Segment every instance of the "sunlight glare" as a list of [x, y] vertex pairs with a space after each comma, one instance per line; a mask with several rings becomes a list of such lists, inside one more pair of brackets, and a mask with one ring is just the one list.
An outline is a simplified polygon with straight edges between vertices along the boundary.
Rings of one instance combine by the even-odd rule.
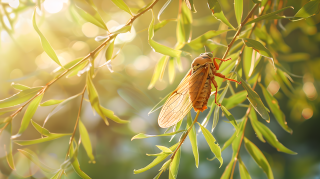
[[48, 12], [54, 14], [52, 13], [57, 13], [62, 10], [63, 6], [63, 2], [65, 1], [57, 0], [45, 0], [44, 4], [43, 2], [44, 9]]

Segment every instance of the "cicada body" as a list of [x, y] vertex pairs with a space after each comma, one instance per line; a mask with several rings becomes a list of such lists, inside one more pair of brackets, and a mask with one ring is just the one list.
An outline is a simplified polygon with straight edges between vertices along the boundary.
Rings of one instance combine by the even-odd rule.
[[[174, 90], [165, 103], [159, 115], [158, 120], [159, 127], [166, 128], [176, 124], [185, 117], [185, 115], [191, 110], [192, 106], [196, 112], [199, 111], [203, 112], [207, 107], [207, 103], [211, 93], [211, 82], [216, 89], [215, 97], [215, 104], [219, 105], [216, 100], [217, 96], [217, 92], [218, 86], [215, 80], [215, 76], [239, 83], [236, 80], [225, 78], [225, 76], [217, 72], [219, 69], [219, 65], [215, 60], [219, 58], [213, 58], [212, 53], [208, 52], [203, 53], [192, 62], [191, 68], [186, 76], [179, 85], [176, 90]], [[223, 60], [224, 61], [231, 60], [229, 59]]]

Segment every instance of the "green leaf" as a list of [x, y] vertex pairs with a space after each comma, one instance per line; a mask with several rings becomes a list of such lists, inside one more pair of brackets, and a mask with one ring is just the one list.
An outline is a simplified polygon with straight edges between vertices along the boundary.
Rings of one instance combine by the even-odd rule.
[[208, 5], [210, 9], [211, 10], [213, 15], [217, 20], [221, 21], [231, 28], [234, 29], [235, 29], [230, 23], [225, 16], [222, 10], [219, 2], [217, 1], [219, 0], [208, 0]]
[[86, 81], [88, 93], [89, 99], [92, 107], [100, 116], [104, 121], [106, 125], [109, 125], [109, 123], [104, 115], [103, 111], [100, 104], [98, 94], [94, 85], [92, 81], [92, 79], [89, 73], [87, 75], [87, 79]]
[[221, 106], [221, 108], [223, 112], [226, 117], [231, 123], [235, 128], [237, 131], [238, 129], [237, 122], [236, 121], [232, 114], [223, 106]]
[[87, 130], [85, 126], [82, 122], [83, 121], [79, 120], [79, 130], [82, 142], [83, 145], [87, 153], [87, 154], [91, 161], [94, 161], [95, 160], [92, 152], [92, 147], [89, 135]]
[[240, 174], [241, 179], [251, 179], [251, 177], [246, 167], [240, 157], [238, 159], [239, 164], [239, 168]]
[[14, 81], [11, 85], [12, 87], [18, 90], [22, 90], [20, 91], [26, 90], [31, 88], [29, 87], [18, 83], [14, 83]]
[[120, 25], [120, 26], [116, 28], [116, 30], [112, 32], [112, 34], [116, 34], [125, 33], [130, 31], [132, 27], [132, 25]]
[[[159, 78], [160, 78], [161, 74], [165, 69], [165, 67], [168, 61], [168, 57], [166, 56], [162, 56], [160, 60], [158, 62], [155, 68], [151, 81], [148, 87], [148, 89], [152, 89]], [[171, 96], [171, 93], [170, 94]]]
[[177, 43], [176, 48], [181, 49], [184, 45], [187, 41], [188, 42], [191, 36], [192, 30], [191, 31], [192, 25], [192, 14], [190, 10], [188, 8], [185, 3], [182, 2], [181, 6], [181, 10], [178, 16], [177, 29], [176, 28]]
[[194, 6], [193, 0], [187, 0], [185, 1], [188, 8], [194, 13], [196, 13], [197, 12]]
[[[168, 157], [171, 154], [163, 154], [163, 155], [156, 157], [150, 164], [145, 167], [138, 170], [134, 170], [134, 174], [138, 174], [146, 171], [152, 168]], [[172, 151], [175, 150], [179, 143], [176, 143], [176, 144], [170, 147], [171, 152]]]
[[[211, 104], [210, 109], [208, 113], [207, 114], [207, 115], [201, 124], [202, 126], [206, 127], [209, 121], [213, 111], [215, 109], [216, 105], [213, 99], [211, 102]], [[199, 133], [201, 129], [199, 129], [198, 131]], [[209, 101], [208, 102], [209, 104]]]
[[229, 146], [231, 145], [229, 144], [233, 144], [232, 143], [237, 136], [237, 132], [234, 132], [234, 133], [224, 144], [221, 150], [222, 151], [223, 151]]
[[119, 118], [119, 117], [115, 115], [113, 111], [110, 110], [105, 108], [102, 106], [100, 106], [101, 109], [103, 114], [109, 119], [110, 119], [117, 123], [122, 124], [128, 123], [131, 122], [127, 120], [123, 120]]
[[78, 13], [81, 17], [87, 21], [92, 23], [101, 28], [108, 31], [108, 29], [101, 17], [95, 8], [85, 0], [74, 0], [74, 2], [77, 8], [75, 8]]
[[62, 66], [53, 48], [52, 48], [50, 44], [41, 32], [38, 27], [36, 23], [36, 10], [35, 8], [33, 15], [33, 26], [35, 30], [38, 34], [40, 38], [42, 46], [44, 50], [50, 58], [60, 66]]
[[1, 100], [0, 101], [0, 108], [5, 108], [14, 106], [18, 105], [27, 101], [37, 94], [43, 87], [36, 87], [34, 88], [33, 88], [21, 91], [8, 98]]
[[169, 173], [169, 179], [176, 179], [178, 174], [179, 167], [181, 154], [181, 148], [179, 148], [174, 157], [171, 163], [170, 162]]
[[180, 57], [182, 51], [173, 49], [166, 46], [162, 45], [158, 43], [151, 39], [154, 37], [154, 19], [153, 10], [152, 12], [152, 20], [149, 27], [148, 32], [148, 40], [151, 47], [154, 51], [160, 53], [164, 55], [167, 55], [173, 57]]
[[106, 61], [108, 61], [112, 59], [112, 57], [114, 49], [114, 44], [115, 40], [113, 40], [109, 45], [107, 49], [106, 50], [105, 55]]
[[165, 19], [167, 20], [162, 20], [162, 21], [154, 25], [154, 32], [155, 32], [166, 25], [168, 23], [174, 21], [178, 21], [175, 19]]
[[30, 150], [28, 150], [16, 149], [25, 156], [35, 164], [43, 171], [47, 173], [53, 173], [55, 170], [47, 166], [41, 162], [36, 154]]
[[221, 150], [219, 144], [214, 143], [216, 142], [216, 141], [212, 134], [204, 127], [199, 123], [198, 123], [205, 138], [211, 150], [215, 155], [215, 157], [219, 160], [220, 164], [220, 168], [222, 166], [223, 162], [223, 160], [221, 154]]
[[[193, 153], [195, 160], [195, 164], [198, 169], [199, 163], [199, 153], [198, 149], [197, 138], [196, 133], [195, 126], [192, 126], [192, 127], [189, 133], [188, 137], [189, 137], [192, 148]], [[189, 112], [187, 116], [187, 129], [189, 129], [192, 124], [193, 121], [192, 120], [191, 112]]]
[[5, 152], [5, 156], [8, 164], [11, 169], [14, 170], [15, 170], [15, 166], [14, 161], [12, 150], [12, 141], [11, 137], [12, 131], [12, 117], [11, 120], [9, 116], [8, 118], [9, 118], [8, 123], [8, 124], [5, 129], [0, 129], [0, 138], [1, 150]]
[[80, 169], [80, 165], [78, 160], [77, 157], [77, 153], [78, 149], [77, 147], [75, 151], [73, 147], [73, 145], [70, 149], [70, 155], [68, 156], [73, 156], [69, 159], [71, 159], [71, 163], [74, 170], [81, 178], [86, 179], [92, 179], [89, 176]]
[[273, 62], [273, 57], [270, 51], [258, 41], [252, 39], [244, 38], [243, 40], [246, 45], [247, 46], [252, 48], [256, 51], [263, 56], [267, 57], [272, 59]]
[[230, 177], [231, 172], [234, 162], [234, 158], [232, 158], [228, 165], [226, 167], [223, 174], [222, 175], [220, 179], [229, 179]]
[[168, 133], [157, 135], [151, 135], [140, 133], [136, 135], [133, 137], [132, 137], [131, 141], [135, 139], [141, 139], [153, 137], [169, 136], [176, 135], [174, 134], [180, 133], [186, 131], [184, 130], [180, 130], [178, 131], [173, 132], [169, 133]]
[[266, 142], [265, 139], [264, 139], [262, 134], [257, 125], [258, 121], [259, 122], [257, 118], [256, 113], [254, 110], [250, 110], [249, 117], [253, 128], [255, 132], [255, 133], [259, 139], [263, 142]]
[[71, 135], [71, 133], [64, 133], [66, 134], [61, 133], [61, 134], [52, 133], [47, 137], [31, 140], [14, 140], [15, 143], [21, 146], [23, 146], [37, 144], [53, 140], [57, 139], [62, 137]]
[[188, 43], [188, 47], [189, 46], [195, 50], [197, 50], [203, 48], [204, 46], [207, 42], [207, 40], [219, 35], [226, 32], [231, 31], [229, 30], [221, 30], [219, 31], [211, 30], [207, 32], [192, 40]]
[[[219, 112], [220, 106], [217, 106], [215, 109], [213, 120], [212, 128], [211, 132], [212, 130], [212, 133], [215, 128], [219, 120]], [[227, 84], [225, 88], [222, 93], [218, 96], [217, 103], [221, 104], [228, 90], [229, 85]]]
[[35, 129], [42, 135], [46, 136], [50, 136], [51, 134], [47, 129], [41, 126], [34, 121], [32, 119], [31, 122]]
[[235, 94], [228, 98], [225, 98], [222, 103], [222, 104], [225, 108], [229, 110], [235, 107], [239, 104], [243, 103], [245, 101], [247, 94], [247, 92], [246, 91], [243, 91], [239, 92]]
[[246, 23], [246, 25], [253, 23], [258, 22], [262, 20], [267, 20], [278, 19], [279, 16], [276, 15], [284, 11], [285, 10], [290, 8], [293, 9], [293, 7], [291, 6], [288, 7], [286, 7], [282, 9], [266, 14], [252, 20]]
[[49, 179], [60, 179], [62, 176], [64, 172], [64, 170], [62, 169], [60, 170], [59, 170], [55, 173], [56, 174]]
[[275, 134], [266, 126], [262, 123], [258, 121], [257, 121], [256, 125], [258, 129], [262, 134], [269, 144], [270, 144], [278, 150], [278, 151], [294, 155], [298, 154], [297, 153], [292, 151], [281, 144], [278, 140]]
[[242, 68], [244, 72], [246, 79], [248, 79], [251, 74], [250, 75], [251, 70], [251, 66], [252, 67], [254, 66], [253, 62], [254, 64], [254, 59], [252, 58], [254, 51], [253, 53], [253, 49], [246, 46], [245, 45], [244, 51], [242, 63]]
[[22, 122], [21, 120], [21, 125], [17, 134], [15, 135], [17, 136], [12, 136], [12, 138], [15, 138], [20, 136], [27, 128], [29, 124], [31, 119], [36, 111], [41, 101], [44, 94], [45, 93], [41, 93], [41, 94], [32, 100], [28, 106], [23, 117]]
[[252, 89], [239, 75], [240, 74], [237, 74], [238, 78], [242, 83], [242, 85], [246, 90], [248, 94], [247, 98], [256, 111], [258, 112], [260, 116], [268, 122], [270, 122], [270, 118], [265, 106], [264, 105], [261, 100], [258, 94], [254, 91]]
[[168, 69], [169, 83], [172, 84], [174, 80], [175, 76], [175, 62], [174, 58], [171, 57], [169, 58]]
[[307, 3], [296, 13], [294, 17], [308, 18], [309, 17], [316, 15], [318, 12], [319, 14], [319, 6], [320, 0], [312, 0]]
[[269, 179], [273, 179], [274, 177], [270, 166], [267, 160], [263, 154], [258, 147], [245, 137], [244, 139], [245, 145], [246, 148], [249, 153], [256, 162], [263, 170], [266, 174]]
[[85, 68], [87, 67], [90, 62], [88, 61], [90, 60], [86, 61], [82, 63], [71, 69], [66, 77], [67, 78], [69, 78], [77, 75], [78, 76], [79, 76], [83, 73], [81, 73], [84, 69]]
[[160, 22], [161, 22], [160, 17], [161, 15], [167, 7], [171, 2], [171, 0], [168, 0], [162, 7], [159, 12], [158, 15], [158, 17], [157, 17]]
[[243, 0], [234, 0], [234, 3], [235, 13], [238, 25], [242, 24], [241, 23], [243, 12]]
[[40, 106], [49, 106], [59, 104], [63, 102], [65, 100], [60, 100], [50, 99], [52, 100], [48, 100], [40, 104]]
[[72, 96], [66, 99], [58, 105], [54, 107], [50, 113], [49, 113], [44, 122], [43, 127], [49, 119], [49, 118], [62, 109], [71, 101], [81, 95], [81, 93], [78, 94], [73, 96]]
[[131, 15], [132, 15], [132, 12], [131, 12], [129, 7], [125, 3], [123, 0], [112, 0], [113, 3], [118, 7], [123, 10], [127, 12]]
[[274, 115], [275, 118], [280, 125], [283, 129], [290, 133], [292, 133], [292, 129], [289, 128], [285, 119], [285, 115], [284, 114], [281, 110], [279, 106], [278, 101], [264, 88], [262, 84], [259, 83], [259, 84], [261, 88], [266, 101], [271, 111]]

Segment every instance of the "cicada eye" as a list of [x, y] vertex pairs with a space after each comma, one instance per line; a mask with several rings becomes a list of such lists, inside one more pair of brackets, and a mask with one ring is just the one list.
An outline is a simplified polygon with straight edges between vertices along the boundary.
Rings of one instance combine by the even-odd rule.
[[213, 58], [213, 54], [209, 52], [206, 54], [211, 58]]

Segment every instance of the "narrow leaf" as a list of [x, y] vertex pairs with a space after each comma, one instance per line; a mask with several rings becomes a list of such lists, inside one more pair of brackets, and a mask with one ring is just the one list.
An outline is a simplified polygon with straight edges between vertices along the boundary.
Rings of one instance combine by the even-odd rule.
[[115, 115], [113, 111], [110, 110], [105, 108], [102, 106], [100, 106], [101, 109], [103, 114], [109, 119], [110, 119], [117, 123], [122, 124], [128, 123], [131, 122], [127, 120], [123, 120], [119, 118], [119, 117]]
[[41, 126], [34, 121], [32, 119], [31, 122], [35, 129], [42, 135], [46, 136], [50, 136], [51, 134], [47, 129]]
[[15, 143], [19, 145], [24, 146], [30, 145], [37, 144], [53, 140], [66, 136], [70, 136], [72, 134], [70, 133], [62, 134], [64, 133], [58, 134], [53, 133], [51, 134], [50, 135], [50, 136], [42, 138], [31, 140], [14, 140]]
[[256, 113], [254, 110], [250, 110], [249, 117], [253, 128], [255, 132], [255, 133], [260, 140], [260, 141], [265, 142], [266, 142], [265, 139], [264, 139], [262, 134], [257, 125], [259, 121], [258, 121]]
[[223, 162], [223, 160], [221, 154], [221, 150], [219, 144], [214, 143], [216, 142], [216, 141], [212, 134], [204, 127], [199, 123], [198, 123], [207, 142], [211, 150], [215, 155], [215, 157], [219, 160], [220, 164], [220, 168], [222, 166]]
[[132, 15], [132, 13], [130, 9], [125, 3], [123, 0], [112, 0], [112, 1], [116, 6], [125, 11], [131, 15]]
[[223, 106], [221, 106], [221, 108], [224, 114], [231, 123], [235, 128], [237, 131], [238, 129], [237, 122], [236, 121], [232, 114]]
[[174, 157], [171, 163], [170, 162], [169, 175], [169, 179], [176, 179], [178, 174], [179, 167], [181, 154], [181, 148], [179, 148]]
[[234, 164], [234, 158], [232, 158], [228, 165], [226, 167], [220, 179], [229, 179], [230, 177], [232, 168]]
[[81, 178], [86, 179], [92, 179], [89, 176], [80, 169], [80, 165], [76, 155], [77, 155], [77, 149], [79, 148], [74, 149], [72, 146], [70, 149], [70, 155], [68, 156], [72, 156], [71, 159], [72, 159], [71, 162], [72, 166], [74, 170]]
[[239, 168], [240, 174], [241, 179], [251, 179], [251, 177], [246, 167], [240, 157], [238, 159], [239, 164]]
[[114, 44], [115, 40], [113, 40], [109, 45], [107, 49], [106, 50], [105, 55], [106, 61], [108, 61], [112, 59], [112, 57], [114, 49]]
[[185, 1], [188, 8], [194, 13], [196, 13], [197, 12], [194, 6], [193, 0], [187, 0]]
[[318, 12], [319, 14], [319, 6], [320, 0], [312, 0], [307, 3], [296, 13], [294, 17], [308, 18], [309, 17], [316, 15]]
[[234, 0], [234, 5], [236, 18], [237, 20], [239, 26], [240, 24], [242, 19], [243, 11], [243, 0]]
[[43, 87], [37, 87], [33, 88], [21, 91], [8, 98], [1, 100], [0, 101], [0, 108], [6, 108], [18, 105], [27, 101], [30, 99], [39, 92], [42, 88]]
[[44, 50], [50, 58], [60, 66], [62, 66], [53, 48], [52, 48], [50, 44], [41, 32], [38, 27], [36, 23], [36, 10], [35, 8], [33, 15], [33, 26], [35, 30], [38, 34], [40, 38], [42, 46]]
[[267, 20], [278, 19], [276, 18], [280, 16], [275, 16], [278, 14], [284, 11], [285, 10], [290, 8], [293, 9], [293, 7], [291, 6], [287, 7], [286, 7], [282, 9], [266, 14], [252, 20], [246, 23], [246, 25], [249, 24], [261, 21], [262, 20]]
[[213, 16], [218, 20], [223, 22], [224, 23], [232, 29], [235, 29], [230, 23], [225, 16], [222, 10], [219, 2], [217, 1], [219, 0], [208, 0], [208, 4], [209, 8], [212, 12]]
[[83, 145], [87, 153], [87, 154], [91, 161], [94, 161], [95, 160], [92, 152], [92, 147], [89, 135], [87, 130], [85, 126], [80, 119], [79, 124], [79, 130], [82, 142]]
[[180, 133], [186, 131], [184, 130], [178, 130], [180, 131], [171, 132], [173, 133], [168, 133], [157, 135], [151, 135], [140, 133], [138, 134], [133, 137], [132, 137], [131, 141], [135, 139], [141, 139], [153, 137], [169, 136], [176, 135], [174, 134]]
[[162, 70], [163, 72], [168, 61], [168, 57], [167, 56], [163, 56], [159, 61], [156, 66], [154, 72], [150, 83], [148, 87], [148, 89], [152, 89], [157, 81], [160, 77]]
[[252, 157], [256, 162], [263, 170], [266, 174], [269, 179], [273, 179], [274, 177], [270, 166], [266, 158], [263, 154], [258, 147], [249, 140], [246, 138], [244, 138], [245, 146], [247, 150]]
[[280, 125], [283, 129], [290, 133], [292, 133], [292, 129], [289, 128], [285, 119], [285, 115], [284, 114], [281, 110], [279, 106], [278, 101], [265, 89], [263, 85], [259, 83], [260, 86], [263, 92], [263, 94], [268, 105], [271, 111], [274, 115], [275, 118]]
[[160, 17], [161, 15], [167, 7], [171, 2], [171, 0], [167, 0], [167, 2], [163, 5], [158, 14], [158, 17], [157, 17], [160, 22], [161, 22]]
[[239, 75], [240, 74], [237, 74], [238, 78], [242, 83], [242, 85], [246, 90], [248, 94], [247, 98], [256, 111], [260, 114], [260, 116], [268, 122], [270, 122], [270, 118], [267, 110], [266, 109], [266, 108], [262, 102], [258, 94], [254, 91], [252, 89]]
[[16, 149], [25, 156], [35, 164], [43, 171], [47, 173], [52, 173], [56, 170], [50, 168], [41, 162], [36, 154], [30, 150], [28, 150]]
[[175, 65], [174, 61], [175, 62], [174, 58], [171, 57], [169, 60], [168, 66], [168, 70], [169, 82], [171, 84], [173, 83], [175, 76]]
[[222, 30], [218, 31], [213, 30], [209, 31], [192, 40], [188, 43], [188, 47], [189, 46], [194, 49], [197, 50], [203, 48], [203, 47], [207, 42], [207, 40], [219, 35], [226, 32], [231, 31], [229, 30]]
[[246, 45], [247, 46], [252, 48], [263, 56], [267, 57], [272, 59], [273, 62], [273, 57], [270, 51], [258, 41], [252, 39], [244, 38], [244, 42]]
[[243, 103], [245, 101], [247, 94], [247, 92], [246, 91], [243, 91], [239, 92], [235, 94], [228, 98], [225, 98], [222, 103], [222, 104], [225, 108], [229, 110], [235, 107], [239, 104]]
[[[189, 133], [188, 137], [189, 137], [192, 148], [193, 153], [195, 160], [195, 164], [198, 169], [199, 163], [199, 153], [198, 148], [196, 132], [195, 127], [196, 126], [192, 126], [192, 127]], [[187, 130], [191, 126], [193, 121], [192, 120], [191, 112], [189, 112], [187, 116]]]
[[49, 106], [59, 104], [63, 102], [65, 100], [58, 100], [52, 99], [47, 101], [46, 101], [40, 104], [40, 106]]
[[29, 87], [18, 83], [14, 83], [14, 81], [11, 85], [12, 87], [18, 90], [22, 90], [20, 91], [26, 90], [31, 88]]

